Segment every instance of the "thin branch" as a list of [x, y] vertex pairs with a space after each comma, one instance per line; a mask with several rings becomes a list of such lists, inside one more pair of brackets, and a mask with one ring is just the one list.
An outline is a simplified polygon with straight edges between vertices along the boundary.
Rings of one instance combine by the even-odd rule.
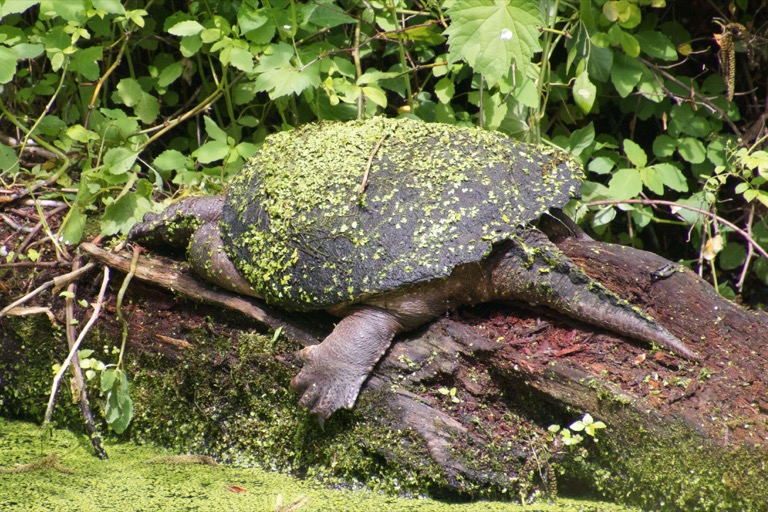
[[624, 200], [608, 200], [592, 201], [585, 204], [589, 206], [613, 205], [626, 204], [640, 204], [650, 206], [662, 205], [694, 211], [729, 227], [742, 236], [754, 249], [768, 260], [768, 254], [752, 237], [749, 233], [743, 230], [731, 222], [717, 215], [705, 210], [695, 207], [671, 201], [647, 199], [626, 199]]
[[73, 359], [76, 355], [80, 345], [100, 314], [109, 280], [109, 267], [104, 266], [104, 275], [97, 301], [94, 305], [94, 310], [71, 349], [67, 357], [54, 378], [45, 415], [43, 424], [44, 426], [50, 423], [53, 412], [54, 404], [60, 381]]

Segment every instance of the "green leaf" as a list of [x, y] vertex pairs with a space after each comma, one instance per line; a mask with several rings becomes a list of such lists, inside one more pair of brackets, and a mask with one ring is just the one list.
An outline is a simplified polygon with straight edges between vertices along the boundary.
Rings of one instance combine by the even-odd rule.
[[588, 170], [597, 174], [606, 174], [610, 172], [615, 165], [615, 161], [611, 158], [607, 156], [600, 156], [591, 160], [588, 165]]
[[690, 137], [685, 137], [678, 139], [677, 148], [682, 158], [689, 162], [694, 164], [703, 162], [706, 158], [706, 151], [704, 145], [700, 140]]
[[627, 55], [632, 58], [636, 58], [639, 54], [641, 49], [641, 45], [635, 36], [621, 30], [620, 35], [620, 44], [622, 48]]
[[205, 27], [197, 21], [191, 20], [186, 20], [178, 23], [169, 28], [168, 31], [171, 34], [177, 36], [189, 36], [196, 35], [203, 31]]
[[347, 14], [344, 9], [339, 6], [332, 0], [315, 0], [306, 5], [307, 9], [304, 13], [307, 22], [326, 29], [335, 27], [344, 24], [355, 23], [355, 19]]
[[82, 212], [78, 206], [73, 205], [66, 217], [60, 229], [60, 234], [65, 244], [72, 245], [79, 243], [83, 234], [87, 218], [86, 214]]
[[229, 64], [238, 69], [245, 72], [251, 72], [254, 67], [254, 57], [249, 50], [237, 47], [232, 47], [228, 57]]
[[440, 102], [445, 104], [449, 103], [453, 97], [455, 93], [455, 87], [453, 81], [447, 78], [443, 78], [437, 82], [435, 86], [435, 93], [438, 98]]
[[19, 161], [16, 152], [11, 148], [3, 144], [0, 144], [0, 169], [4, 173], [8, 173], [9, 177], [19, 171]]
[[671, 137], [665, 134], [661, 134], [654, 140], [652, 148], [655, 156], [660, 157], [668, 157], [672, 155], [677, 148], [677, 144], [675, 140]]
[[587, 71], [583, 71], [578, 75], [574, 81], [573, 90], [573, 97], [575, 102], [585, 114], [591, 110], [595, 100], [597, 88], [590, 82]]
[[663, 195], [664, 191], [664, 184], [662, 178], [654, 167], [644, 167], [640, 169], [641, 177], [644, 185], [653, 192], [658, 195]]
[[103, 47], [99, 46], [93, 46], [81, 50], [75, 53], [72, 58], [71, 65], [71, 69], [77, 72], [87, 80], [96, 80], [101, 76], [101, 71], [98, 62], [102, 60]]
[[206, 133], [213, 139], [217, 141], [221, 141], [226, 142], [227, 138], [226, 132], [222, 129], [208, 116], [204, 116], [204, 121]]
[[183, 56], [188, 58], [193, 56], [199, 51], [203, 44], [201, 39], [199, 35], [194, 35], [182, 37], [180, 44], [180, 50]]
[[637, 167], [644, 167], [647, 163], [647, 156], [644, 150], [637, 144], [633, 141], [629, 139], [625, 139], [623, 142], [623, 147], [624, 151], [631, 163]]
[[723, 249], [718, 255], [719, 259], [719, 266], [724, 270], [733, 270], [742, 266], [746, 259], [746, 250], [742, 245], [735, 243], [727, 243]]
[[669, 61], [676, 60], [678, 56], [675, 46], [672, 42], [666, 35], [659, 31], [653, 30], [638, 32], [634, 36], [643, 52], [652, 57]]
[[281, 42], [270, 47], [272, 53], [263, 55], [255, 71], [259, 75], [254, 84], [256, 91], [267, 91], [271, 99], [300, 93], [308, 87], [318, 87], [320, 83], [320, 68], [316, 62], [302, 70], [292, 65], [291, 60], [294, 55], [294, 50], [290, 45]]
[[34, 6], [40, 3], [40, 1], [30, 0], [4, 0], [6, 1], [0, 4], [0, 17], [4, 17], [9, 14], [17, 13], [21, 13]]
[[362, 91], [366, 96], [369, 99], [374, 103], [380, 107], [386, 108], [387, 104], [387, 97], [385, 92], [380, 87], [373, 85], [362, 87]]
[[110, 14], [116, 14], [121, 15], [125, 13], [125, 9], [119, 0], [93, 0], [93, 4], [96, 8], [104, 11]]
[[643, 73], [644, 66], [638, 60], [619, 53], [614, 56], [614, 64], [611, 70], [611, 81], [619, 94], [623, 98], [627, 97], [633, 90], [635, 86], [639, 83]]
[[579, 156], [594, 143], [595, 137], [595, 132], [593, 123], [591, 122], [586, 126], [574, 131], [569, 137], [568, 146], [569, 152], [575, 156]]
[[156, 157], [153, 162], [153, 165], [162, 171], [170, 171], [184, 169], [186, 169], [187, 159], [181, 152], [174, 150], [166, 150]]
[[628, 199], [637, 197], [642, 190], [643, 184], [640, 173], [637, 169], [629, 168], [624, 168], [615, 172], [610, 181], [608, 187], [610, 196], [615, 199]]
[[206, 143], [199, 147], [196, 153], [198, 162], [204, 164], [208, 164], [215, 161], [221, 160], [227, 156], [230, 148], [226, 141], [214, 140]]
[[117, 85], [117, 94], [123, 104], [129, 107], [134, 107], [140, 102], [144, 94], [145, 94], [139, 83], [135, 79], [129, 78], [123, 78]]
[[508, 74], [513, 63], [520, 67], [531, 61], [533, 54], [541, 50], [539, 42], [539, 27], [543, 25], [538, 0], [509, 0], [505, 1], [483, 0], [455, 0], [446, 11], [451, 17], [450, 25], [444, 34], [448, 36], [449, 52], [449, 63], [464, 60], [477, 72], [484, 76], [491, 86], [498, 84], [501, 79]]
[[16, 73], [17, 58], [16, 53], [11, 49], [0, 45], [0, 84], [8, 83], [12, 80]]
[[688, 192], [688, 186], [687, 181], [682, 171], [672, 164], [670, 163], [661, 163], [650, 166], [655, 169], [666, 187], [678, 192]]
[[127, 234], [130, 228], [148, 212], [152, 210], [152, 203], [145, 197], [136, 192], [128, 192], [106, 207], [101, 223], [101, 231], [104, 236], [111, 236], [120, 233]]
[[158, 77], [157, 81], [157, 85], [163, 88], [168, 86], [181, 76], [183, 69], [181, 62], [173, 62], [163, 68]]

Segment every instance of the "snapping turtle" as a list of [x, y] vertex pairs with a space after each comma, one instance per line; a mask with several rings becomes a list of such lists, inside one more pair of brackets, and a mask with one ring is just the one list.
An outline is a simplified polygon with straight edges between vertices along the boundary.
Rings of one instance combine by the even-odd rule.
[[459, 305], [511, 298], [543, 304], [577, 319], [641, 340], [656, 343], [694, 360], [697, 356], [655, 321], [590, 279], [532, 223], [578, 196], [583, 175], [579, 166], [559, 150], [516, 142], [499, 133], [412, 120], [379, 118], [367, 121], [317, 124], [272, 135], [232, 182], [225, 197], [192, 198], [177, 203], [159, 215], [149, 214], [131, 230], [128, 238], [188, 247], [188, 257], [195, 272], [215, 284], [293, 310], [325, 309], [341, 318], [333, 332], [320, 344], [302, 349], [303, 368], [290, 384], [301, 394], [300, 404], [325, 419], [341, 407], [352, 407], [363, 383], [396, 334], [414, 328]]

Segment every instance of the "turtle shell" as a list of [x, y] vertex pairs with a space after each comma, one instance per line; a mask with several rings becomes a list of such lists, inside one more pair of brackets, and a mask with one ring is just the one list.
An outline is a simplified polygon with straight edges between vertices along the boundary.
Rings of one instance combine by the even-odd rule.
[[241, 273], [268, 302], [299, 310], [319, 309], [359, 300], [370, 295], [448, 276], [455, 266], [479, 261], [489, 254], [494, 244], [512, 238], [520, 226], [533, 221], [551, 207], [562, 207], [581, 191], [582, 168], [560, 150], [515, 141], [502, 134], [478, 129], [404, 119], [378, 118], [366, 121], [315, 124], [269, 136], [258, 153], [232, 181], [222, 214], [221, 229], [226, 251]]

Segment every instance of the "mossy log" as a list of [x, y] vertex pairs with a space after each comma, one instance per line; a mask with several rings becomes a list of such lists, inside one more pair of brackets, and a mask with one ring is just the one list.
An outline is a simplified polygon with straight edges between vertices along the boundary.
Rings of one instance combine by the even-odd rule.
[[[762, 510], [768, 507], [768, 399], [766, 395], [768, 343], [768, 314], [748, 311], [722, 298], [698, 276], [655, 255], [629, 248], [599, 243], [582, 236], [562, 236], [557, 245], [596, 279], [648, 312], [703, 357], [697, 364], [524, 303], [487, 304], [451, 314], [396, 341], [367, 383], [354, 412], [334, 415], [322, 432], [309, 417], [298, 422], [305, 453], [322, 443], [336, 451], [327, 461], [338, 468], [344, 465], [339, 449], [367, 453], [393, 468], [413, 479], [409, 492], [451, 493], [514, 492], [516, 496], [551, 489], [557, 472], [560, 488], [583, 486], [611, 497], [657, 509], [684, 510]], [[143, 257], [136, 275], [187, 296], [237, 310], [303, 344], [319, 341], [332, 327], [332, 318], [291, 314], [202, 285], [183, 268]], [[149, 326], [140, 324], [136, 313], [132, 327], [133, 351], [152, 352], [167, 361], [183, 359], [191, 344], [177, 336], [154, 333], [152, 346], [135, 342]], [[588, 413], [608, 426], [598, 433], [599, 443], [589, 438], [574, 449], [563, 445], [562, 438], [546, 431], [549, 424], [567, 426]], [[270, 380], [272, 391], [295, 405], [295, 396], [274, 390], [296, 371], [289, 354], [273, 353], [281, 377]], [[93, 257], [125, 271], [131, 258], [84, 243], [82, 249]], [[237, 431], [229, 419], [224, 420], [219, 395], [215, 420], [227, 424], [215, 428], [217, 435], [235, 439]], [[228, 377], [235, 379], [238, 367], [231, 355], [202, 363], [227, 369]], [[192, 393], [194, 408], [206, 409], [202, 393], [185, 389], [184, 393]], [[132, 309], [156, 306], [156, 297], [143, 302], [137, 300]], [[250, 349], [240, 338], [237, 353], [244, 358]], [[212, 314], [218, 308], [198, 308], [197, 316]], [[249, 393], [262, 393], [245, 381]], [[329, 474], [333, 471], [307, 470], [311, 474]], [[168, 412], [149, 418], [156, 423]], [[354, 479], [364, 480], [366, 475], [355, 472]]]

